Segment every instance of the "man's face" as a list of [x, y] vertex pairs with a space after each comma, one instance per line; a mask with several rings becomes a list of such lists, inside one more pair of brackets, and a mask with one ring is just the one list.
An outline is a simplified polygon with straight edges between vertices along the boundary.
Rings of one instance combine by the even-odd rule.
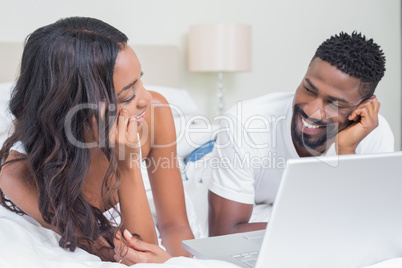
[[318, 155], [324, 152], [332, 143], [336, 134], [344, 129], [352, 122], [347, 119], [350, 114], [362, 101], [362, 97], [359, 91], [360, 80], [344, 73], [328, 63], [316, 57], [309, 66], [306, 74], [296, 91], [293, 105], [292, 128], [292, 136], [293, 142], [297, 151], [300, 156], [305, 156]]

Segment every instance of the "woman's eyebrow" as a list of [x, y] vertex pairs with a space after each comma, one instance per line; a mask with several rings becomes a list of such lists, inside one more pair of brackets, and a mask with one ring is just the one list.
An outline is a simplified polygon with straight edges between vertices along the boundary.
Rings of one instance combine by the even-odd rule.
[[135, 85], [137, 83], [138, 79], [136, 79], [136, 80], [124, 87], [123, 88], [117, 95], [118, 96], [124, 92], [125, 91], [129, 89]]

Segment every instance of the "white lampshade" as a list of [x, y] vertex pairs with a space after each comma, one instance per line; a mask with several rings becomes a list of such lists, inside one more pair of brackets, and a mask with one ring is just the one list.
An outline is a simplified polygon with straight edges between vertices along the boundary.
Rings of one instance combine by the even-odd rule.
[[189, 70], [199, 72], [225, 72], [248, 71], [251, 69], [251, 28], [249, 25], [237, 24], [220, 23], [218, 24], [214, 24], [196, 25], [191, 27], [189, 33], [189, 52], [188, 56], [189, 64]]

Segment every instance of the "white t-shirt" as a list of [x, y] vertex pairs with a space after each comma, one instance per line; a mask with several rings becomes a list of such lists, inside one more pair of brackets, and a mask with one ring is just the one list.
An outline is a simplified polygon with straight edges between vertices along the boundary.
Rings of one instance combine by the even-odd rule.
[[[227, 199], [246, 204], [272, 204], [275, 199], [287, 159], [299, 158], [293, 143], [291, 135], [292, 107], [294, 93], [274, 93], [246, 101], [240, 102], [229, 110], [223, 117], [221, 121], [221, 128], [219, 133], [207, 167], [203, 172], [203, 178], [210, 177], [209, 190], [218, 195]], [[389, 125], [383, 117], [379, 115], [379, 126], [370, 133], [359, 145], [356, 150], [356, 154], [364, 154], [394, 151], [394, 138]], [[334, 143], [328, 150], [326, 155], [336, 155]]]

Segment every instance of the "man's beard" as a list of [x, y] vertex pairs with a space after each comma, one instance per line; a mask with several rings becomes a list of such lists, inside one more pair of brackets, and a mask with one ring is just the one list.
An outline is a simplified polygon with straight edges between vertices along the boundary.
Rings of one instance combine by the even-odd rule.
[[[321, 154], [322, 152], [315, 151], [317, 148], [322, 146], [326, 144], [330, 140], [335, 137], [337, 133], [336, 129], [338, 124], [332, 124], [324, 123], [323, 121], [310, 119], [298, 105], [295, 105], [294, 108], [291, 127], [292, 127], [293, 139], [298, 145], [300, 147], [305, 149], [311, 153], [313, 150], [316, 155], [317, 153]], [[297, 128], [296, 121], [300, 117], [307, 119], [312, 122], [316, 123], [318, 125], [325, 126], [327, 131], [319, 135], [310, 135], [305, 133]], [[325, 151], [327, 148], [325, 146]]]

